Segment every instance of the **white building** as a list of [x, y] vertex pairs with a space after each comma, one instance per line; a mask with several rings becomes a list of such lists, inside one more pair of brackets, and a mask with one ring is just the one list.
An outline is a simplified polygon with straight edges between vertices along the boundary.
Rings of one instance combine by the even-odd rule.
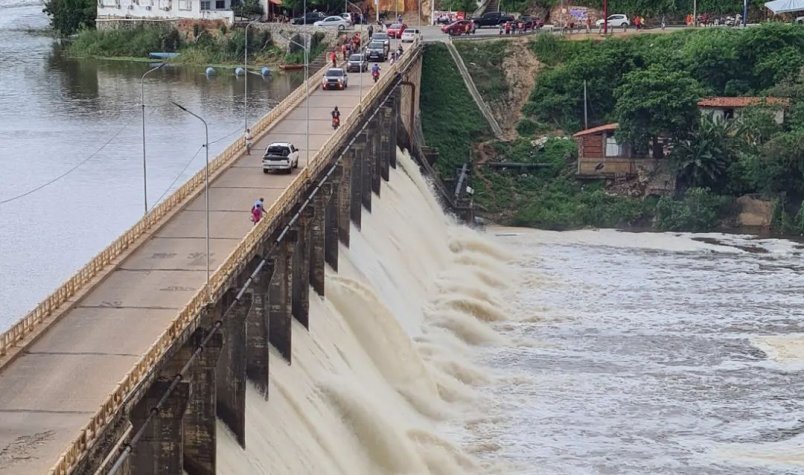
[[177, 20], [181, 19], [202, 20], [223, 20], [230, 24], [234, 21], [234, 15], [231, 9], [231, 0], [98, 0], [96, 21], [99, 25], [106, 21], [120, 22], [128, 20], [132, 21], [143, 20]]
[[789, 106], [789, 100], [785, 98], [771, 97], [750, 97], [742, 96], [740, 97], [710, 97], [702, 99], [698, 102], [698, 107], [702, 114], [708, 114], [717, 120], [729, 120], [739, 118], [744, 108], [752, 106], [763, 106], [769, 108], [773, 113], [775, 122], [782, 125], [784, 118], [785, 108]]

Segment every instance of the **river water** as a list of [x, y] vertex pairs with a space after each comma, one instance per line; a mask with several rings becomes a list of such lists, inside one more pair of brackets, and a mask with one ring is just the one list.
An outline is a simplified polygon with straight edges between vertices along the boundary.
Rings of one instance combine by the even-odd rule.
[[[495, 240], [510, 246], [523, 283], [508, 296], [517, 318], [499, 327], [503, 334], [530, 342], [517, 348], [495, 348], [480, 358], [500, 370], [504, 382], [491, 388], [498, 412], [507, 422], [489, 424], [483, 433], [502, 447], [495, 455], [525, 465], [524, 473], [575, 474], [804, 474], [804, 403], [804, 282], [800, 245], [791, 241], [755, 239], [751, 236], [627, 233], [609, 230], [566, 232], [502, 229]], [[705, 236], [715, 241], [700, 242]]]
[[[58, 44], [46, 31], [48, 23], [40, 2], [25, 0], [0, 0], [0, 217], [0, 331], [8, 327], [143, 215], [143, 190], [140, 76], [151, 67], [146, 63], [76, 60], [63, 57]], [[145, 87], [149, 208], [204, 166], [204, 131], [202, 123], [168, 103], [173, 100], [204, 117], [209, 125], [211, 159], [242, 133], [244, 120], [243, 98], [244, 80], [220, 69], [218, 76], [208, 80], [201, 68], [166, 67], [147, 76]], [[268, 80], [253, 74], [249, 79], [249, 117], [252, 122], [301, 83], [301, 75], [276, 74]], [[40, 187], [66, 173], [64, 177], [26, 196], [15, 198]]]

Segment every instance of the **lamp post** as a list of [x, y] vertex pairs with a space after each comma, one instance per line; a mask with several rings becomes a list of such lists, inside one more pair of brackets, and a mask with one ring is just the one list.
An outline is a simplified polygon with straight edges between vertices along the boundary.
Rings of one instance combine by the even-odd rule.
[[209, 287], [210, 279], [210, 217], [209, 194], [209, 145], [208, 124], [202, 117], [192, 112], [176, 102], [170, 102], [187, 113], [198, 119], [204, 124], [205, 132], [205, 142], [204, 146], [205, 150], [205, 203], [206, 225], [206, 268], [207, 298], [211, 301], [211, 296]]
[[[363, 63], [365, 60], [365, 53], [361, 53], [360, 74], [360, 97], [359, 102], [362, 111], [363, 84], [363, 70], [362, 72]], [[361, 8], [355, 4], [347, 0], [346, 1], [347, 5], [350, 4], [359, 11], [360, 18], [361, 18], [360, 30], [361, 48], [363, 45], [364, 40], [362, 24], [363, 12]]]
[[244, 134], [248, 127], [248, 70], [247, 66], [248, 56], [248, 45], [249, 41], [248, 30], [251, 25], [258, 22], [256, 20], [248, 23], [245, 28], [245, 32], [244, 75]]
[[142, 153], [143, 157], [142, 161], [143, 171], [143, 187], [144, 209], [144, 214], [147, 214], [148, 210], [147, 185], [146, 147], [145, 132], [145, 114], [144, 91], [144, 79], [148, 74], [161, 68], [166, 64], [163, 62], [158, 65], [150, 69], [143, 74], [141, 78], [141, 98], [142, 120]]
[[309, 50], [310, 36], [305, 34], [305, 45], [300, 44], [291, 38], [286, 38], [289, 43], [302, 47], [304, 52], [305, 73], [304, 80], [305, 85], [306, 119], [306, 145], [305, 166], [309, 165], [309, 157], [310, 153], [309, 142], [309, 138], [310, 134], [309, 129], [309, 114], [310, 108], [309, 101]]

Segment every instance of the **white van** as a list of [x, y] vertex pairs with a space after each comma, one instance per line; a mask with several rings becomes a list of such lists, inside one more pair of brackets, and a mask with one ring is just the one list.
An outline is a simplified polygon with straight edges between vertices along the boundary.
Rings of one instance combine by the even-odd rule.
[[401, 42], [413, 42], [417, 38], [421, 37], [421, 33], [419, 29], [409, 28], [404, 30], [401, 37]]

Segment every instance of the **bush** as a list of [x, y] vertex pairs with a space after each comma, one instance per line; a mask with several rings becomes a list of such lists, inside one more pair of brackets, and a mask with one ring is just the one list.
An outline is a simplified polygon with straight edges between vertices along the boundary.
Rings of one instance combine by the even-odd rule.
[[718, 225], [719, 217], [725, 212], [727, 207], [731, 202], [730, 198], [712, 194], [707, 188], [690, 188], [685, 194], [682, 200], [674, 200], [669, 197], [663, 197], [656, 203], [655, 227], [660, 230], [669, 231], [685, 231], [698, 232], [709, 231]]
[[47, 0], [43, 10], [50, 18], [50, 23], [53, 28], [60, 36], [65, 37], [69, 36], [83, 29], [93, 29], [96, 16], [96, 3], [92, 0]]
[[129, 29], [103, 30], [82, 30], [69, 46], [68, 50], [71, 55], [95, 57], [147, 57], [150, 52], [162, 50], [163, 46], [168, 47], [167, 51], [175, 51], [179, 45], [179, 38], [172, 28], [156, 27], [140, 27]]

